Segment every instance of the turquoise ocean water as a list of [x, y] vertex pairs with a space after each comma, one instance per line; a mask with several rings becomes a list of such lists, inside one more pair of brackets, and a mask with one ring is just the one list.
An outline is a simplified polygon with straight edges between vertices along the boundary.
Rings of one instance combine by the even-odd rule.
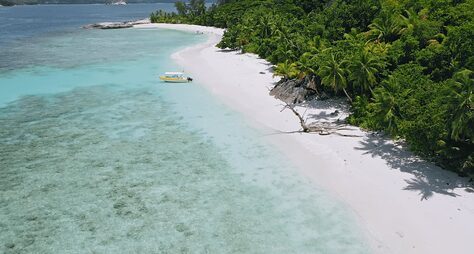
[[171, 70], [182, 70], [169, 59], [173, 51], [206, 40], [205, 36], [176, 31], [131, 29], [107, 31], [71, 29], [32, 35], [0, 47], [0, 199], [0, 253], [315, 253], [334, 254], [369, 253], [365, 240], [347, 209], [302, 177], [284, 157], [262, 140], [262, 133], [249, 127], [241, 116], [227, 108], [199, 85], [199, 79], [191, 85], [166, 85], [158, 82], [157, 74]]

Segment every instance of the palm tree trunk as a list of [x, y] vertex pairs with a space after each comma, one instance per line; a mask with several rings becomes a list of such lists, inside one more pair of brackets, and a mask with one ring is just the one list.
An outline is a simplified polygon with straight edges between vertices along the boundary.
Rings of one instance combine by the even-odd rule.
[[345, 89], [346, 88], [342, 88], [342, 89], [346, 96], [349, 100], [352, 104], [352, 100], [351, 97], [350, 97]]
[[369, 89], [371, 93], [372, 97], [374, 92], [373, 91], [373, 90], [369, 84]]

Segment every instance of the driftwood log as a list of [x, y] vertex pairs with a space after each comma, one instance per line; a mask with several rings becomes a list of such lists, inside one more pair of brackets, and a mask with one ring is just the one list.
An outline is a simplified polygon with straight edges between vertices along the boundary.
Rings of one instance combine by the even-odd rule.
[[345, 134], [339, 132], [337, 131], [350, 130], [347, 125], [343, 124], [330, 125], [324, 124], [317, 125], [313, 124], [307, 124], [305, 120], [301, 114], [295, 109], [295, 105], [294, 104], [284, 103], [286, 104], [282, 110], [282, 111], [286, 109], [290, 109], [299, 120], [302, 130], [301, 132], [308, 133], [317, 133], [320, 135], [329, 135], [333, 134], [345, 137], [361, 137], [357, 135]]

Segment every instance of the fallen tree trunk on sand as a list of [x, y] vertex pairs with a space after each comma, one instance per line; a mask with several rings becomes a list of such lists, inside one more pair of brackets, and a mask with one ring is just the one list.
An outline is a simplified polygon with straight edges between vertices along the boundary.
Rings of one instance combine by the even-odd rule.
[[339, 132], [337, 131], [348, 130], [352, 130], [346, 127], [348, 126], [344, 124], [339, 124], [331, 126], [326, 124], [316, 125], [312, 124], [308, 125], [302, 115], [294, 108], [296, 106], [293, 104], [284, 103], [286, 104], [282, 111], [288, 108], [289, 109], [298, 117], [300, 124], [302, 128], [302, 132], [307, 133], [317, 133], [320, 135], [329, 135], [333, 134], [345, 137], [361, 137], [357, 135], [345, 134]]

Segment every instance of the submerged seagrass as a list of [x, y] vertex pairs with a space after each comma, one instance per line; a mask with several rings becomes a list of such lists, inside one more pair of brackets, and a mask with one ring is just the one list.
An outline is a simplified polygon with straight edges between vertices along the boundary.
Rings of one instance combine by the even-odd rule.
[[250, 152], [260, 152], [254, 162], [244, 160], [254, 155], [241, 151], [242, 167], [237, 169], [222, 154], [212, 141], [202, 138], [199, 132], [191, 131], [173, 113], [160, 97], [146, 89], [119, 91], [103, 86], [96, 86], [50, 96], [28, 96], [0, 110], [2, 128], [0, 132], [1, 192], [0, 207], [3, 229], [0, 236], [5, 251], [10, 247], [30, 253], [36, 252], [43, 253], [65, 250], [77, 251], [82, 249], [110, 253], [122, 253], [160, 251], [172, 253], [202, 251], [226, 253], [255, 252], [292, 253], [365, 253], [359, 237], [350, 232], [352, 227], [340, 208], [283, 168], [267, 161], [272, 159], [263, 146]]

